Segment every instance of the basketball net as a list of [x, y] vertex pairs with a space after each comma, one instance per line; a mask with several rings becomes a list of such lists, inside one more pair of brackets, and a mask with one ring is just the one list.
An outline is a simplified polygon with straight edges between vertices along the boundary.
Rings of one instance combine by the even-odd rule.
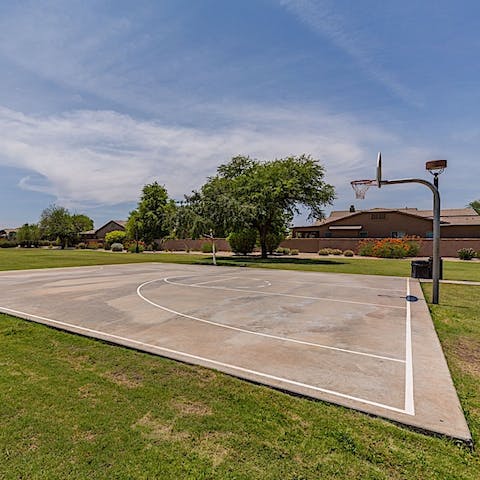
[[357, 199], [365, 199], [366, 192], [367, 192], [369, 188], [373, 185], [377, 185], [377, 181], [375, 180], [356, 180], [351, 182], [351, 185], [354, 190], [356, 198]]

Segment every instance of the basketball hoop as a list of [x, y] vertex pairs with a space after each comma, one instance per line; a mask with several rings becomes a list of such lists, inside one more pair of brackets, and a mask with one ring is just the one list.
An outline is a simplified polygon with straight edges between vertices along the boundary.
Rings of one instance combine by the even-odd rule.
[[356, 180], [351, 182], [352, 188], [354, 189], [355, 195], [357, 199], [365, 199], [365, 197], [366, 193], [371, 186], [376, 185], [377, 185], [377, 181], [375, 180]]

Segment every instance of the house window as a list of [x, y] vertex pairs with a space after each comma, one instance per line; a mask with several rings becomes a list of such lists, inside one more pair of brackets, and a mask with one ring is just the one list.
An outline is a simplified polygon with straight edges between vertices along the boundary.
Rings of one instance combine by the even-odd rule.
[[371, 213], [371, 217], [370, 215], [371, 220], [383, 220], [387, 217], [386, 216], [385, 212], [374, 212], [376, 213]]
[[331, 238], [332, 236], [332, 232], [328, 231], [326, 232], [325, 233], [325, 237], [327, 238]]
[[428, 238], [433, 238], [433, 233], [431, 230], [430, 232], [426, 232], [425, 237]]
[[368, 237], [368, 232], [366, 231], [360, 231], [359, 233], [359, 237], [364, 238]]
[[402, 238], [406, 236], [405, 232], [401, 231], [393, 231], [395, 232], [391, 232], [391, 237], [394, 238]]

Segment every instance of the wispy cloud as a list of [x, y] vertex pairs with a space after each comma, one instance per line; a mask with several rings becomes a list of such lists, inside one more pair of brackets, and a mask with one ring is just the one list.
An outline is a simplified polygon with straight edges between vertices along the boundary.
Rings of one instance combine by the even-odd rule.
[[142, 185], [155, 179], [166, 185], [171, 195], [178, 198], [201, 185], [207, 176], [213, 174], [217, 166], [238, 154], [246, 154], [262, 159], [269, 159], [308, 152], [326, 164], [329, 182], [346, 188], [356, 172], [362, 169], [366, 158], [371, 158], [372, 145], [379, 141], [394, 143], [395, 138], [378, 128], [366, 125], [350, 117], [334, 115], [317, 110], [308, 111], [303, 108], [266, 108], [242, 106], [222, 113], [232, 119], [231, 126], [222, 128], [190, 128], [163, 124], [153, 121], [139, 121], [127, 115], [109, 111], [78, 111], [44, 117], [24, 114], [7, 108], [0, 108], [0, 164], [25, 169], [32, 172], [20, 182], [20, 187], [53, 195], [66, 206], [94, 206], [100, 204], [112, 205], [136, 200]]
[[369, 45], [364, 35], [347, 24], [346, 18], [333, 10], [328, 1], [320, 0], [280, 0], [280, 4], [315, 32], [325, 37], [337, 47], [351, 57], [364, 72], [395, 95], [409, 104], [419, 106], [421, 103], [416, 93], [397, 80], [394, 75], [386, 70], [375, 60], [374, 50]]

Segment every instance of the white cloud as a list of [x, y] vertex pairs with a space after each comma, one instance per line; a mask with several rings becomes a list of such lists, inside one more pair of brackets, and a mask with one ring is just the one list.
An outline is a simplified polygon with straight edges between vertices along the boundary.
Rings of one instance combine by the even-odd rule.
[[213, 174], [217, 166], [240, 153], [267, 160], [293, 154], [310, 153], [327, 167], [328, 182], [347, 188], [349, 181], [366, 167], [373, 172], [375, 143], [396, 143], [395, 138], [378, 128], [367, 125], [350, 117], [330, 114], [319, 109], [242, 107], [237, 109], [232, 106], [231, 111], [223, 110], [222, 115], [230, 118], [229, 127], [217, 128], [189, 128], [139, 120], [111, 111], [78, 111], [44, 117], [28, 115], [0, 106], [0, 164], [25, 169], [32, 172], [20, 182], [20, 187], [54, 195], [60, 203], [69, 206], [93, 206], [101, 204], [111, 205], [137, 200], [142, 185], [155, 179], [164, 184], [172, 196], [178, 198], [203, 184], [207, 175]]

